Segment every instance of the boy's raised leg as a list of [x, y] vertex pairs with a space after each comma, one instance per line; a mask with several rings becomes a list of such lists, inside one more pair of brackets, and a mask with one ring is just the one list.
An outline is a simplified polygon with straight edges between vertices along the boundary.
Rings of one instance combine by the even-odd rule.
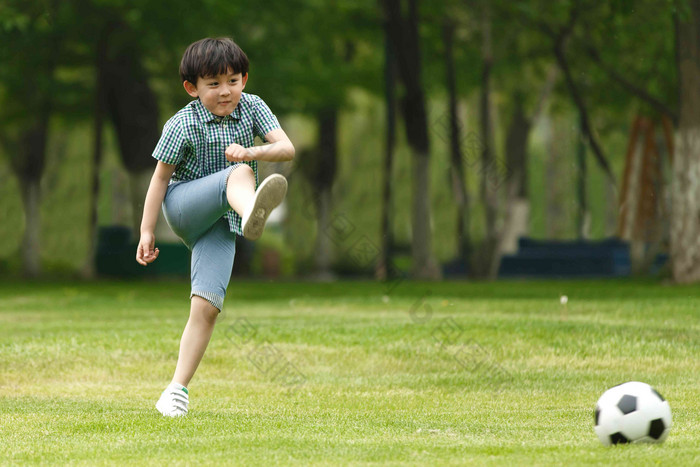
[[227, 181], [227, 191], [226, 193], [228, 202], [232, 209], [237, 212], [241, 217], [245, 214], [246, 207], [250, 206], [255, 195], [255, 176], [251, 167], [245, 164], [242, 164], [231, 172]]
[[227, 184], [227, 198], [232, 208], [241, 216], [243, 236], [249, 240], [256, 240], [262, 235], [267, 219], [272, 211], [283, 201], [287, 191], [287, 181], [282, 175], [276, 174], [270, 175], [259, 185], [258, 189], [254, 191], [254, 177], [252, 171], [240, 168], [232, 171]]

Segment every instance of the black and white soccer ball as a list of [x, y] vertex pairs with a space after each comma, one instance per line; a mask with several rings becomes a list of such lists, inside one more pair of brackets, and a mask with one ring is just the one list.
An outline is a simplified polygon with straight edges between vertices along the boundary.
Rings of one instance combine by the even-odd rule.
[[595, 412], [595, 432], [602, 444], [608, 446], [616, 444], [641, 442], [660, 443], [664, 441], [668, 435], [672, 424], [671, 410], [667, 401], [654, 389], [650, 385], [640, 382], [628, 382], [613, 387], [606, 391], [598, 400]]

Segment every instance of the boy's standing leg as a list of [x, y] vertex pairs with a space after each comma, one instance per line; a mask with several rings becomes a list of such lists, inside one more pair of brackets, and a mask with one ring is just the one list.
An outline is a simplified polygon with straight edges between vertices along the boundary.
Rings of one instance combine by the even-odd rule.
[[[205, 233], [195, 240], [189, 239], [185, 242], [192, 248], [192, 291], [190, 315], [181, 339], [177, 365], [172, 381], [163, 393], [156, 406], [162, 414], [172, 416], [187, 415], [189, 399], [187, 386], [195, 373], [211, 338], [216, 321], [229, 281], [235, 253], [235, 234], [229, 232], [227, 222], [220, 217]], [[221, 183], [223, 174], [191, 182], [174, 190], [166, 199], [165, 208], [177, 210], [180, 216], [166, 216], [166, 218], [177, 218], [191, 229], [207, 224], [230, 208], [242, 215], [244, 231], [247, 217], [254, 235], [259, 236], [271, 211], [283, 200], [287, 187], [286, 180], [278, 175], [269, 176], [255, 191], [255, 181], [253, 171], [249, 166], [243, 164], [229, 170], [225, 183]], [[218, 213], [216, 205], [222, 197], [217, 195], [217, 190], [222, 188], [225, 193], [222, 211]], [[175, 227], [179, 235], [186, 235], [179, 225]], [[216, 259], [216, 264], [211, 263], [212, 259]]]
[[177, 382], [186, 387], [192, 378], [204, 354], [214, 329], [219, 310], [201, 296], [193, 295], [191, 299], [190, 315], [182, 335], [178, 359], [173, 381]]
[[186, 387], [194, 374], [202, 358], [213, 332], [219, 310], [201, 297], [194, 295], [191, 299], [190, 315], [181, 338], [177, 365], [172, 381], [165, 390], [155, 407], [164, 415], [175, 416], [187, 415], [189, 400], [189, 393]]

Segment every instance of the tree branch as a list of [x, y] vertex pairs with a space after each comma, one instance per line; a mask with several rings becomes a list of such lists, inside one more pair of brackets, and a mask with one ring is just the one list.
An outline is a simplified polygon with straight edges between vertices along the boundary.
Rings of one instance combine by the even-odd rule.
[[559, 31], [555, 38], [555, 44], [563, 44], [570, 36], [573, 30], [574, 26], [578, 19], [580, 5], [578, 1], [575, 1], [573, 6], [569, 12], [569, 18], [566, 24]]
[[537, 120], [552, 92], [556, 83], [558, 74], [555, 66], [551, 65], [547, 73], [546, 79], [540, 91], [536, 106], [530, 119], [530, 122], [533, 123]]
[[582, 130], [586, 135], [599, 165], [603, 168], [610, 179], [615, 183], [615, 179], [609, 164], [591, 129], [588, 113], [584, 103], [582, 97], [573, 80], [572, 73], [560, 46], [555, 49], [555, 54], [558, 63], [563, 72], [570, 92], [576, 106], [580, 112]]
[[624, 88], [630, 93], [636, 96], [649, 104], [658, 111], [667, 116], [673, 121], [675, 126], [678, 121], [678, 114], [672, 110], [669, 106], [640, 87], [631, 82], [605, 63], [603, 61], [597, 49], [590, 45], [590, 39], [587, 39], [587, 43], [585, 49], [588, 54], [595, 63], [614, 81]]
[[[519, 20], [537, 28], [554, 42], [554, 54], [558, 65], [564, 74], [568, 89], [577, 108], [581, 117], [581, 122], [582, 129], [588, 139], [598, 164], [602, 167], [611, 180], [615, 185], [615, 179], [609, 163], [595, 137], [591, 128], [588, 113], [582, 97], [576, 85], [568, 62], [566, 59], [564, 51], [565, 43], [571, 35], [579, 17], [581, 5], [579, 1], [575, 1], [569, 12], [569, 17], [566, 24], [557, 29], [544, 22], [524, 14]], [[502, 7], [498, 10], [505, 12], [507, 15], [512, 16], [508, 8]]]
[[587, 136], [595, 157], [598, 163], [604, 170], [614, 185], [617, 184], [609, 163], [595, 137], [591, 128], [590, 122], [587, 110], [581, 94], [575, 83], [569, 64], [565, 56], [564, 49], [565, 43], [572, 31], [578, 15], [578, 1], [571, 10], [569, 20], [566, 26], [561, 29], [554, 46], [554, 54], [560, 68], [564, 74], [566, 82], [573, 100], [580, 113], [582, 131]]

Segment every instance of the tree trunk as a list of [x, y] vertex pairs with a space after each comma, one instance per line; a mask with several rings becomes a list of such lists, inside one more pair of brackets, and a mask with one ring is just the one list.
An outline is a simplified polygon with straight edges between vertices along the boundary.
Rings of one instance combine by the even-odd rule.
[[515, 105], [512, 118], [506, 136], [506, 164], [508, 168], [508, 177], [506, 185], [508, 202], [507, 206], [506, 219], [501, 237], [501, 252], [508, 254], [516, 253], [518, 248], [518, 239], [527, 234], [528, 229], [530, 206], [527, 181], [528, 175], [527, 145], [532, 123], [525, 115], [523, 97], [517, 93], [514, 100]]
[[481, 277], [494, 278], [497, 273], [498, 264], [500, 260], [497, 220], [498, 220], [498, 184], [499, 179], [498, 168], [495, 161], [490, 98], [491, 88], [491, 71], [493, 62], [491, 28], [491, 23], [489, 7], [485, 3], [482, 20], [482, 68], [480, 101], [481, 139], [482, 143], [480, 193], [484, 208], [486, 229], [480, 256], [476, 269], [477, 275]]
[[677, 23], [677, 55], [679, 76], [680, 110], [672, 172], [672, 211], [670, 235], [673, 279], [681, 284], [700, 281], [700, 0], [689, 1], [690, 17]]
[[46, 146], [48, 134], [49, 110], [40, 114], [29, 129], [23, 132], [18, 145], [18, 154], [11, 158], [11, 165], [20, 182], [21, 192], [25, 215], [25, 228], [21, 244], [22, 268], [23, 275], [27, 277], [38, 277], [41, 273], [41, 267], [40, 260], [41, 250], [40, 231], [41, 227], [40, 204], [40, 182], [45, 166]]
[[392, 176], [396, 129], [396, 99], [394, 90], [396, 85], [395, 53], [391, 45], [388, 22], [384, 22], [385, 35], [385, 68], [384, 72], [385, 84], [386, 119], [386, 136], [384, 160], [384, 169], [382, 187], [382, 206], [380, 223], [381, 227], [380, 240], [381, 245], [379, 257], [376, 267], [375, 274], [378, 280], [391, 279], [396, 272], [391, 269], [393, 242], [392, 217]]
[[103, 121], [105, 101], [104, 96], [105, 63], [106, 39], [104, 35], [98, 39], [95, 60], [96, 74], [94, 104], [93, 151], [91, 177], [92, 187], [91, 191], [90, 210], [89, 233], [86, 259], [82, 271], [82, 276], [89, 279], [96, 277], [96, 259], [98, 232], [98, 203], [100, 187], [100, 171], [103, 152]]
[[413, 197], [412, 238], [413, 278], [432, 280], [440, 279], [441, 273], [433, 256], [431, 247], [432, 243], [429, 189], [428, 179], [429, 167], [429, 157], [427, 153], [419, 153], [413, 152]]
[[514, 104], [513, 115], [506, 136], [506, 161], [508, 168], [508, 191], [509, 197], [520, 198], [528, 198], [528, 187], [527, 180], [528, 176], [527, 165], [527, 147], [530, 130], [533, 122], [525, 116], [523, 96], [517, 94], [514, 99]]
[[450, 19], [446, 18], [443, 24], [443, 37], [445, 49], [445, 60], [448, 96], [449, 125], [450, 131], [451, 177], [451, 185], [457, 208], [457, 251], [459, 260], [468, 271], [471, 260], [470, 215], [469, 196], [466, 183], [463, 155], [461, 147], [461, 127], [458, 116], [457, 107], [458, 96], [455, 72], [453, 46], [455, 25]]
[[[11, 36], [10, 42], [3, 45], [4, 60], [1, 66], [11, 66], [13, 79], [3, 83], [2, 104], [12, 117], [0, 123], [3, 142], [9, 156], [11, 169], [18, 179], [25, 216], [25, 227], [21, 244], [22, 274], [28, 277], [35, 277], [41, 274], [41, 218], [40, 213], [41, 181], [45, 167], [49, 122], [57, 90], [55, 85], [54, 72], [60, 57], [62, 44], [60, 30], [53, 23], [58, 11], [58, 1], [49, 1], [42, 4], [40, 8], [22, 6], [17, 12], [23, 18], [24, 27], [6, 29]], [[8, 15], [3, 10], [3, 21]], [[10, 22], [13, 15], [10, 7]], [[4, 53], [5, 49], [9, 51], [9, 55]], [[61, 207], [52, 206], [55, 210]]]
[[546, 115], [545, 123], [547, 123], [545, 137], [548, 156], [546, 162], [544, 183], [547, 188], [545, 195], [545, 236], [550, 239], [560, 239], [564, 237], [567, 230], [566, 221], [568, 213], [563, 200], [568, 198], [565, 183], [568, 177], [565, 167], [569, 167], [566, 160], [571, 149], [568, 139], [564, 139], [563, 145], [560, 137], [556, 137], [566, 132], [560, 119], [553, 119]]
[[408, 18], [404, 18], [399, 0], [383, 0], [393, 48], [397, 51], [397, 59], [400, 78], [404, 85], [405, 92], [401, 100], [401, 107], [404, 119], [408, 142], [411, 149], [413, 164], [412, 237], [413, 276], [420, 279], [439, 279], [441, 275], [432, 251], [429, 178], [429, 146], [425, 98], [421, 78], [421, 68], [418, 31], [417, 0], [408, 0]]
[[40, 181], [34, 178], [20, 182], [21, 188], [21, 196], [23, 204], [25, 216], [25, 229], [22, 238], [21, 247], [21, 251], [23, 275], [30, 278], [38, 277], [41, 273], [40, 256], [41, 251], [40, 232], [41, 227], [40, 214]]
[[[107, 48], [105, 62], [105, 76], [104, 83], [106, 103], [116, 132], [122, 162], [132, 178], [131, 189], [133, 194], [132, 205], [134, 216], [134, 233], [138, 239], [140, 220], [147, 188], [137, 180], [151, 175], [155, 166], [155, 160], [150, 156], [160, 136], [159, 115], [156, 97], [149, 84], [147, 72], [142, 63], [143, 54], [134, 38], [136, 33], [122, 22], [116, 21], [107, 27]], [[158, 224], [163, 224], [161, 213]]]
[[586, 159], [586, 147], [584, 141], [585, 136], [583, 126], [583, 117], [580, 115], [580, 133], [577, 139], [577, 198], [577, 235], [579, 240], [587, 240], [590, 236], [590, 212], [588, 206], [587, 183], [588, 175]]
[[319, 125], [319, 150], [316, 154], [318, 158], [315, 165], [312, 182], [317, 192], [316, 201], [318, 228], [315, 251], [315, 263], [316, 275], [321, 279], [327, 279], [332, 278], [331, 266], [332, 258], [332, 246], [331, 239], [328, 234], [330, 226], [330, 215], [332, 203], [332, 190], [337, 170], [337, 131], [338, 109], [334, 107], [328, 107], [320, 111], [317, 116]]
[[317, 220], [317, 234], [314, 249], [314, 258], [315, 278], [322, 281], [331, 280], [334, 278], [331, 268], [333, 257], [333, 247], [330, 236], [328, 234], [330, 226], [331, 198], [331, 191], [325, 188], [318, 191], [315, 201]]

